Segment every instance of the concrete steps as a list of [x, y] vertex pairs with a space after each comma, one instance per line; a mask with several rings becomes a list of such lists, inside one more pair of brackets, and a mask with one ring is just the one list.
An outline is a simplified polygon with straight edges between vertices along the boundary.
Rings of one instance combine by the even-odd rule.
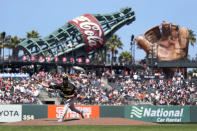
[[59, 105], [61, 101], [61, 98], [59, 97], [49, 97], [48, 92], [44, 90], [42, 90], [40, 91], [39, 100], [37, 101], [41, 101], [38, 103], [42, 104], [46, 104]]

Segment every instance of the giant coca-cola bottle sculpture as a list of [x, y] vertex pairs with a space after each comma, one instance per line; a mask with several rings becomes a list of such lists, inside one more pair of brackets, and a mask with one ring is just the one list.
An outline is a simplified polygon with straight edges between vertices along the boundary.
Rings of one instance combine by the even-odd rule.
[[86, 54], [100, 47], [105, 44], [105, 41], [113, 35], [113, 33], [126, 24], [130, 24], [131, 22], [135, 21], [135, 15], [131, 8], [123, 8], [118, 12], [116, 12], [109, 14], [102, 15], [98, 14], [90, 15], [92, 14], [85, 14], [74, 19], [70, 21], [52, 33], [45, 37], [41, 38], [31, 38], [24, 41], [19, 44], [18, 49], [23, 49], [25, 53], [25, 55], [38, 57], [39, 56], [43, 56], [45, 59], [48, 55], [49, 56], [53, 59], [58, 56], [58, 57], [67, 56], [72, 53], [73, 54], [74, 53], [78, 55], [78, 56]]

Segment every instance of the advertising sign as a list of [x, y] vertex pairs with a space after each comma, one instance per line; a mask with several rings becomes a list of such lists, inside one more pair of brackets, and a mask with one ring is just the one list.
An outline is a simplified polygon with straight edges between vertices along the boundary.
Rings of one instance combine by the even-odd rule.
[[130, 118], [136, 120], [146, 121], [153, 122], [160, 122], [158, 123], [167, 122], [189, 122], [190, 120], [190, 108], [187, 106], [129, 106], [127, 107], [126, 108], [125, 115], [126, 118]]
[[36, 57], [35, 56], [31, 56], [30, 59], [31, 61], [35, 61], [36, 59]]
[[23, 61], [27, 61], [28, 57], [27, 59], [27, 56], [22, 56]]
[[85, 59], [85, 60], [87, 64], [90, 63], [90, 59], [88, 58]]
[[65, 57], [63, 57], [62, 60], [63, 62], [67, 62], [67, 58]]
[[83, 62], [83, 59], [82, 58], [78, 58], [78, 62], [81, 63]]
[[40, 61], [38, 62], [44, 62], [45, 60], [43, 56], [39, 56], [38, 60]]
[[85, 14], [82, 16], [80, 16], [68, 22], [74, 24], [80, 31], [82, 34], [86, 44], [86, 48], [87, 52], [89, 52], [99, 47], [105, 43], [104, 36], [104, 32], [101, 26], [95, 17], [89, 14]]
[[[76, 108], [83, 111], [85, 119], [86, 118], [99, 118], [99, 106], [80, 106], [76, 105]], [[48, 118], [60, 118], [60, 117], [63, 113], [63, 109], [64, 105], [48, 105]], [[81, 117], [78, 113], [74, 112], [72, 112], [69, 108], [68, 111], [66, 115], [65, 114], [65, 118], [79, 118]]]
[[31, 76], [27, 73], [0, 73], [0, 78], [11, 77], [28, 77]]
[[53, 59], [49, 56], [47, 56], [46, 59], [47, 62], [51, 62], [52, 60]]
[[0, 122], [12, 122], [21, 121], [22, 119], [22, 105], [0, 105]]

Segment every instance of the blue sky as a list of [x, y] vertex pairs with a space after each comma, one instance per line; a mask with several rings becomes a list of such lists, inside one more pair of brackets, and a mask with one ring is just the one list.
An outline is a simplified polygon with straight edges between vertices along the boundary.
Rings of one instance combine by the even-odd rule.
[[[156, 25], [160, 25], [162, 21], [170, 22], [193, 30], [197, 35], [197, 19], [196, 15], [197, 11], [197, 0], [96, 0], [98, 1], [92, 0], [1, 0], [1, 5], [0, 10], [1, 14], [0, 19], [0, 32], [6, 31], [8, 35], [16, 35], [21, 38], [26, 36], [26, 32], [30, 31], [33, 29], [39, 32], [41, 36], [45, 36], [49, 34], [72, 19], [78, 16], [82, 15], [86, 13], [93, 14], [103, 14], [118, 11], [123, 7], [131, 7], [135, 11], [136, 17], [136, 21], [129, 25], [126, 25], [115, 33], [119, 35], [124, 45], [123, 50], [125, 51], [129, 51], [130, 45], [130, 37], [133, 33], [136, 37], [141, 34], [142, 34], [147, 30], [152, 27]], [[135, 54], [136, 61], [145, 57], [145, 52], [140, 49], [136, 49]], [[189, 46], [189, 55], [194, 58], [197, 53], [197, 45], [193, 47]]]

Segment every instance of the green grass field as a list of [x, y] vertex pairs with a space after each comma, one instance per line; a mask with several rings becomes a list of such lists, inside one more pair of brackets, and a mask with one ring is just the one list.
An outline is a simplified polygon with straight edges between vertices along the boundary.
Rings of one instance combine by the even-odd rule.
[[197, 124], [160, 124], [162, 125], [146, 126], [2, 126], [1, 124], [0, 129], [0, 131], [34, 131], [32, 130], [41, 131], [105, 131], [103, 130], [112, 131], [197, 131]]

